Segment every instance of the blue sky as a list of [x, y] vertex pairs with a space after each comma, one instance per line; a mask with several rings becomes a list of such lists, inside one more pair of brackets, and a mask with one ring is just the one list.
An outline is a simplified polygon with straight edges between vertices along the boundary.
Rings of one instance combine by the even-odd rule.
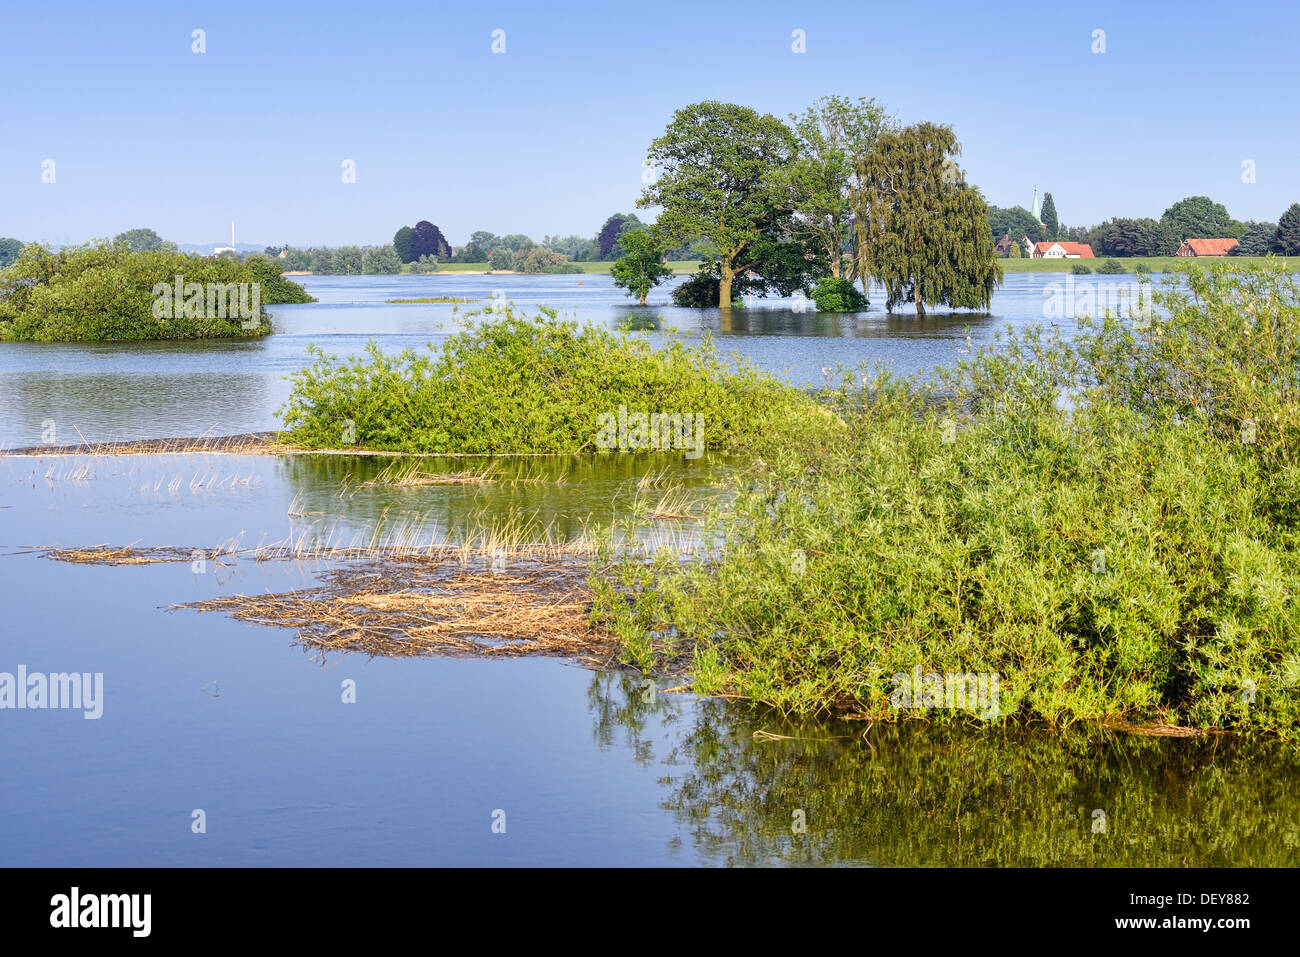
[[[397, 226], [429, 218], [457, 245], [474, 230], [592, 235], [610, 213], [634, 208], [646, 146], [681, 105], [704, 99], [732, 100], [784, 117], [826, 94], [875, 97], [903, 120], [952, 123], [963, 146], [962, 164], [991, 204], [1028, 206], [1034, 186], [1052, 191], [1062, 222], [1085, 226], [1116, 215], [1155, 216], [1184, 195], [1209, 194], [1238, 218], [1274, 219], [1300, 196], [1300, 132], [1295, 95], [1300, 7], [1293, 3], [1136, 3], [1036, 4], [796, 2], [476, 3], [375, 3], [72, 3], [8, 4], [0, 20], [5, 97], [0, 130], [0, 234], [66, 244], [145, 225], [178, 242], [210, 242], [225, 237], [234, 218], [240, 241], [299, 245], [388, 242]], [[206, 54], [192, 53], [192, 30], [206, 31]], [[506, 53], [491, 53], [494, 29], [505, 30]], [[1093, 30], [1105, 30], [1106, 53], [1092, 53]], [[356, 163], [356, 183], [342, 183], [343, 160]], [[806, 54], [790, 50], [795, 29], [806, 34]], [[42, 162], [54, 160], [55, 183], [42, 183]], [[1256, 182], [1242, 182], [1244, 160], [1255, 162]]]

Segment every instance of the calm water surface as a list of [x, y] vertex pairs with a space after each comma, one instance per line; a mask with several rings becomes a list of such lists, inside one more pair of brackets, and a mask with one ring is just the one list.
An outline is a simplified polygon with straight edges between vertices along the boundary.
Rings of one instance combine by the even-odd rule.
[[[305, 651], [289, 631], [171, 607], [204, 598], [315, 586], [322, 568], [317, 564], [237, 561], [196, 573], [189, 563], [111, 567], [56, 563], [32, 546], [257, 544], [312, 537], [347, 543], [404, 530], [449, 541], [519, 515], [557, 539], [575, 538], [631, 508], [650, 469], [704, 501], [730, 464], [724, 459], [551, 459], [509, 462], [494, 483], [400, 489], [364, 485], [385, 463], [334, 457], [163, 456], [143, 458], [0, 458], [0, 576], [5, 602], [0, 672], [103, 672], [104, 716], [88, 721], [77, 711], [0, 710], [0, 865], [462, 864], [1293, 865], [1300, 861], [1300, 755], [1278, 743], [1140, 738], [1098, 731], [937, 729], [919, 722], [866, 729], [859, 722], [787, 723], [767, 713], [644, 686], [638, 675], [594, 673], [565, 660], [370, 659]], [[761, 301], [724, 323], [716, 312], [629, 308], [606, 277], [305, 277], [320, 305], [273, 307], [278, 334], [260, 342], [86, 346], [0, 344], [0, 443], [36, 445], [52, 420], [59, 442], [271, 429], [309, 341], [339, 355], [357, 352], [372, 335], [388, 349], [435, 342], [454, 328], [451, 305], [385, 305], [387, 297], [421, 295], [489, 296], [496, 288], [523, 304], [549, 304], [583, 320], [616, 325], [628, 317], [662, 316], [662, 327], [714, 332], [720, 344], [802, 384], [820, 383], [822, 366], [887, 360], [902, 372], [926, 370], [1003, 327], [1043, 321], [1044, 283], [1061, 277], [1010, 275], [991, 317], [823, 316]], [[691, 537], [688, 523], [662, 522], [663, 534]], [[191, 833], [193, 810], [206, 812], [207, 834]], [[356, 704], [341, 701], [346, 680], [356, 682]], [[506, 834], [492, 832], [495, 811], [505, 812]], [[804, 834], [791, 831], [796, 810], [808, 821]]]

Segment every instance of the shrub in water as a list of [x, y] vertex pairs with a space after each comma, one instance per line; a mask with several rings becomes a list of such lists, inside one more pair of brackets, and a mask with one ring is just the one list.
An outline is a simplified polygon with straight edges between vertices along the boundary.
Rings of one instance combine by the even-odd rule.
[[[1236, 275], [1216, 267], [1170, 278], [1157, 297], [1159, 319], [1099, 320], [1069, 343], [1035, 330], [990, 346], [926, 383], [877, 378], [860, 389], [855, 375], [824, 397], [833, 416], [811, 434], [784, 432], [754, 446], [759, 460], [736, 483], [734, 501], [714, 517], [720, 546], [713, 560], [682, 564], [661, 555], [648, 563], [628, 550], [593, 577], [597, 614], [624, 642], [627, 661], [693, 669], [699, 691], [726, 691], [796, 712], [842, 710], [885, 717], [919, 712], [898, 707], [899, 678], [914, 674], [999, 676], [997, 718], [1017, 715], [1063, 723], [1114, 716], [1295, 735], [1300, 726], [1300, 398], [1300, 293], [1281, 268], [1252, 267]], [[945, 709], [941, 698], [928, 717], [971, 716], [971, 709]]]
[[364, 356], [342, 362], [313, 348], [315, 363], [294, 375], [292, 396], [283, 412], [288, 442], [312, 448], [336, 448], [353, 442], [359, 448], [409, 452], [501, 454], [506, 453], [568, 453], [597, 450], [598, 416], [629, 412], [704, 415], [702, 434], [705, 447], [733, 451], [750, 447], [794, 409], [825, 417], [808, 396], [741, 361], [724, 361], [709, 338], [694, 348], [673, 337], [659, 350], [644, 336], [560, 321], [552, 309], [535, 318], [525, 318], [506, 305], [448, 338], [437, 352], [385, 355], [372, 340]]
[[[0, 339], [47, 341], [147, 340], [246, 337], [270, 332], [269, 317], [259, 305], [256, 316], [241, 317], [237, 304], [229, 309], [226, 291], [242, 287], [251, 310], [254, 285], [261, 305], [283, 302], [314, 301], [298, 286], [282, 277], [274, 263], [257, 257], [242, 265], [235, 259], [213, 259], [155, 250], [134, 253], [121, 244], [99, 243], [65, 248], [56, 253], [43, 246], [29, 245], [12, 265], [0, 271]], [[163, 289], [170, 301], [179, 275], [184, 302], [161, 314], [155, 309]], [[204, 287], [201, 307], [189, 309], [192, 283]], [[221, 288], [209, 305], [208, 287]]]
[[868, 298], [860, 292], [849, 279], [828, 277], [819, 281], [814, 289], [812, 297], [819, 311], [828, 312], [851, 312], [865, 310], [869, 305]]

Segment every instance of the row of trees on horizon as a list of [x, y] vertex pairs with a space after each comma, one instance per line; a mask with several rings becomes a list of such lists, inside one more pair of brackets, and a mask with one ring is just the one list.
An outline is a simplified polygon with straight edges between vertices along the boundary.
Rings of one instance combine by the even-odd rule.
[[1060, 222], [1053, 196], [1049, 191], [1044, 197], [1039, 217], [1023, 207], [990, 207], [988, 215], [990, 229], [995, 241], [1007, 235], [1017, 242], [1027, 238], [1034, 242], [1059, 240], [1088, 243], [1096, 255], [1113, 257], [1154, 256], [1172, 256], [1187, 238], [1232, 238], [1240, 241], [1232, 255], [1261, 256], [1271, 254], [1300, 255], [1300, 203], [1294, 203], [1274, 222], [1236, 220], [1230, 216], [1226, 207], [1206, 196], [1187, 197], [1172, 204], [1158, 219], [1117, 217], [1091, 227], [1069, 227]]

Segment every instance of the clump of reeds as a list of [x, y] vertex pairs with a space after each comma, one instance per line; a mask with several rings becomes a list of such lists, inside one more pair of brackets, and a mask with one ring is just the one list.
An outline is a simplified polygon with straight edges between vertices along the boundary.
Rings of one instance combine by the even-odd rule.
[[585, 568], [580, 564], [553, 561], [541, 566], [511, 565], [506, 571], [466, 570], [449, 554], [440, 561], [363, 563], [332, 571], [323, 587], [277, 594], [227, 596], [179, 606], [204, 611], [224, 611], [239, 620], [296, 629], [297, 640], [305, 646], [326, 651], [352, 651], [387, 656], [468, 655], [481, 656], [566, 655], [606, 664], [613, 659], [613, 641], [607, 633], [590, 625], [591, 597], [584, 581]]
[[193, 561], [196, 551], [170, 547], [137, 548], [129, 547], [115, 548], [105, 544], [86, 548], [58, 548], [50, 546], [36, 546], [48, 557], [57, 561], [78, 564], [115, 565], [143, 565], [148, 564]]
[[424, 470], [419, 460], [398, 460], [386, 466], [373, 478], [363, 483], [363, 487], [383, 486], [405, 488], [445, 485], [479, 485], [496, 481], [499, 472], [494, 466], [454, 472], [431, 472]]

